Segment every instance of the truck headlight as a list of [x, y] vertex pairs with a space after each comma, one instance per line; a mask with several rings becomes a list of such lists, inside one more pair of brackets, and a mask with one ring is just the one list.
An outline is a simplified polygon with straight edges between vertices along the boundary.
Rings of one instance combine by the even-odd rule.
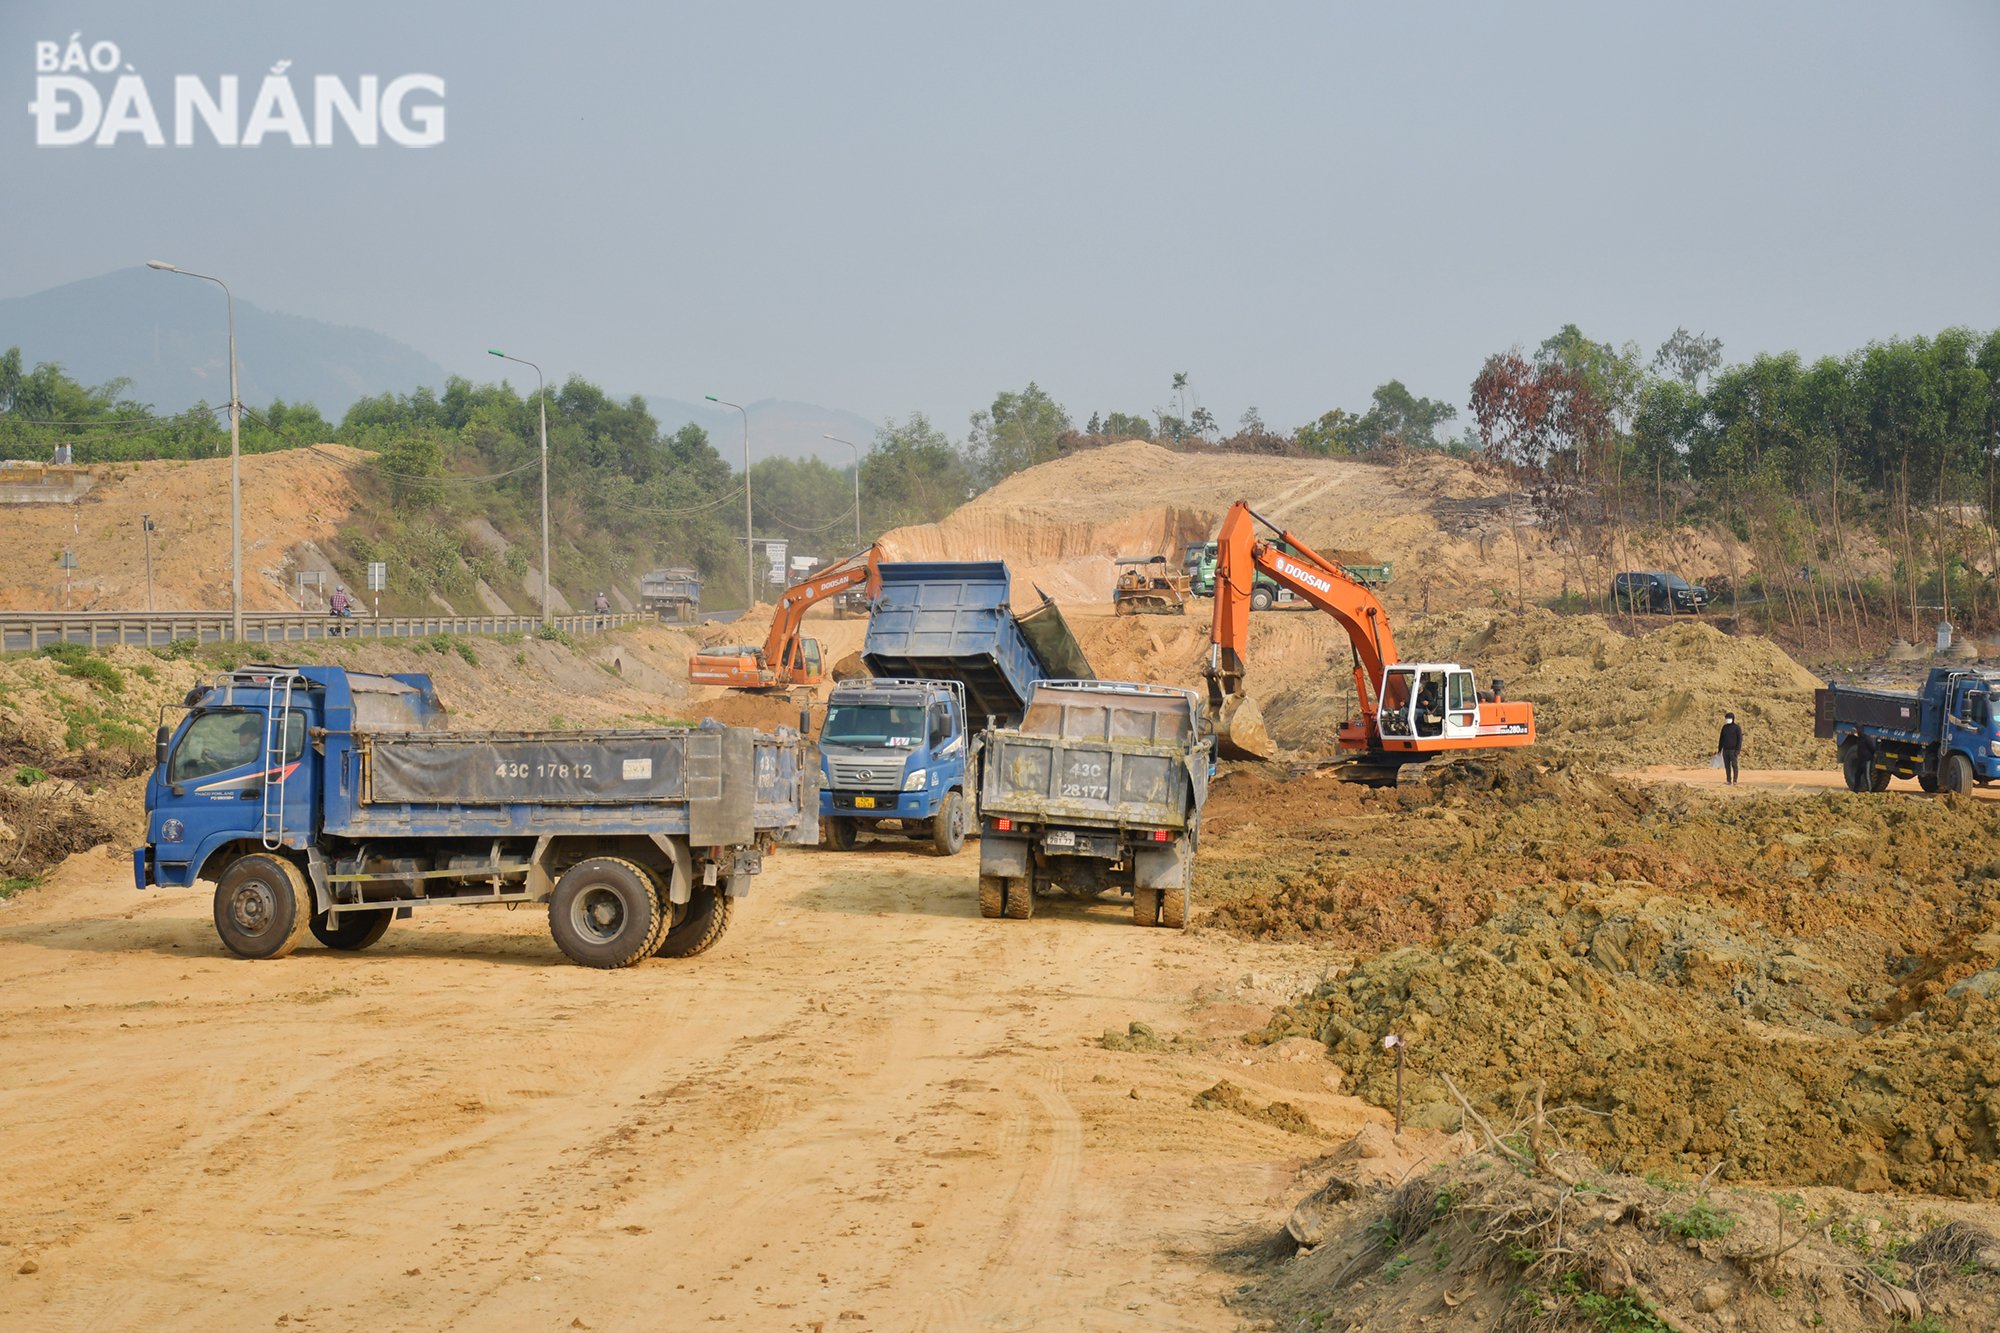
[[1990, 743], [1989, 748], [1990, 752], [1993, 756], [2000, 757], [2000, 740], [1996, 740]]
[[921, 790], [925, 784], [927, 776], [926, 770], [919, 768], [911, 772], [906, 776], [902, 789], [906, 792], [913, 792]]

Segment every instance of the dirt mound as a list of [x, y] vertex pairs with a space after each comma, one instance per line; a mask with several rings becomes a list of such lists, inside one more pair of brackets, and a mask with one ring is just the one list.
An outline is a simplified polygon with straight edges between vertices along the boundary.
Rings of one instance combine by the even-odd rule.
[[1745, 732], [1745, 765], [1752, 767], [1805, 767], [1829, 764], [1830, 748], [1812, 736], [1812, 695], [1822, 683], [1767, 639], [1726, 635], [1703, 621], [1678, 619], [1636, 636], [1623, 633], [1600, 616], [1567, 616], [1533, 608], [1524, 617], [1510, 612], [1462, 612], [1426, 618], [1398, 631], [1398, 649], [1405, 659], [1453, 660], [1475, 665], [1483, 681], [1502, 677], [1508, 697], [1535, 702], [1538, 734], [1545, 746], [1588, 755], [1623, 766], [1702, 763], [1712, 754], [1724, 711], [1734, 711]]
[[1897, 1188], [1980, 1197], [2000, 1196], [1999, 1051], [1990, 1039], [2000, 1002], [1980, 985], [1957, 986], [1907, 1018], [1878, 1028], [1852, 997], [1860, 979], [1801, 940], [1788, 939], [1750, 920], [1637, 888], [1605, 892], [1565, 886], [1511, 907], [1435, 948], [1407, 947], [1368, 960], [1271, 1025], [1269, 1037], [1317, 1031], [1360, 1094], [1385, 1106], [1394, 1097], [1393, 1066], [1380, 1053], [1381, 1038], [1397, 1031], [1409, 1040], [1408, 1114], [1412, 1124], [1455, 1127], [1461, 1115], [1438, 1076], [1449, 1073], [1489, 1115], [1510, 1115], [1542, 1080], [1553, 1103], [1580, 1109], [1557, 1118], [1569, 1140], [1623, 1170], [1679, 1169], [1721, 1157], [1744, 1177], [1793, 1184], [1833, 1183], [1860, 1190]]
[[1727, 1186], [1691, 1187], [1603, 1172], [1584, 1157], [1552, 1151], [1537, 1166], [1523, 1138], [1415, 1177], [1392, 1189], [1340, 1189], [1315, 1220], [1317, 1244], [1244, 1294], [1274, 1327], [1352, 1329], [1480, 1326], [1532, 1330], [1579, 1328], [1644, 1333], [1673, 1329], [1735, 1328], [1764, 1333], [1808, 1327], [1855, 1333], [1890, 1327], [1987, 1328], [2000, 1321], [2000, 1242], [1976, 1223], [1928, 1216], [1835, 1191], [1775, 1196]]

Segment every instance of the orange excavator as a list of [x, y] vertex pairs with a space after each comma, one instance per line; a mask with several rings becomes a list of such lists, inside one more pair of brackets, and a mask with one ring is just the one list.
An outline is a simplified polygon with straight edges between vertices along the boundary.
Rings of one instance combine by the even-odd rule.
[[806, 611], [817, 602], [861, 586], [871, 601], [880, 593], [880, 549], [873, 545], [787, 589], [780, 599], [764, 646], [742, 645], [712, 647], [690, 655], [690, 683], [757, 691], [778, 692], [823, 681], [826, 667], [819, 640], [799, 633]]
[[[1442, 752], [1532, 744], [1536, 736], [1532, 703], [1498, 701], [1498, 681], [1490, 697], [1480, 696], [1472, 669], [1453, 663], [1399, 661], [1386, 609], [1362, 581], [1240, 502], [1231, 507], [1219, 531], [1210, 657], [1205, 675], [1221, 753], [1232, 758], [1268, 758], [1275, 752], [1259, 708], [1243, 693], [1253, 588], [1260, 573], [1339, 621], [1351, 640], [1360, 716], [1342, 725], [1337, 746], [1352, 755], [1350, 774], [1362, 781], [1393, 782], [1402, 770]], [[1276, 542], [1258, 538], [1257, 523], [1276, 533]]]

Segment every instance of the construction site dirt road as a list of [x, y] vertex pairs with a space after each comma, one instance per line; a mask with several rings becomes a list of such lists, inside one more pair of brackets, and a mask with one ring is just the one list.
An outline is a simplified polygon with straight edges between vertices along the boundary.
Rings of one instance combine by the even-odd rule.
[[[774, 858], [731, 939], [695, 967], [654, 963], [616, 975], [562, 965], [537, 913], [458, 912], [404, 922], [365, 956], [305, 949], [280, 966], [243, 966], [215, 944], [205, 893], [135, 894], [115, 854], [80, 855], [0, 919], [0, 1104], [10, 1146], [0, 1166], [0, 1324], [47, 1329], [95, 1327], [952, 1329], [956, 1328], [1223, 1329], [1240, 1326], [1222, 1299], [1235, 1284], [1216, 1257], [1290, 1207], [1294, 1164], [1382, 1115], [1331, 1091], [1324, 1066], [1246, 1053], [1235, 1038], [1298, 982], [1271, 971], [1288, 954], [1227, 936], [1135, 935], [1115, 907], [1056, 906], [1033, 922], [981, 923], [972, 892], [977, 850], [950, 860], [892, 850]], [[1225, 1070], [1262, 1103], [1278, 1096], [1307, 1108], [1323, 1139], [1192, 1104]], [[1099, 1034], [1156, 1030], [1166, 1055], [1103, 1049]], [[1246, 958], [1271, 979], [1246, 991]]]

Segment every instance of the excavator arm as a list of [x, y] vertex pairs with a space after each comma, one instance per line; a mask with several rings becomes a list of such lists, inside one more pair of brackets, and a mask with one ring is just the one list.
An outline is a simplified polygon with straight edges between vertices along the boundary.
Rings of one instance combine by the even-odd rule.
[[880, 593], [879, 546], [873, 545], [787, 589], [780, 599], [764, 648], [766, 668], [778, 674], [778, 685], [800, 682], [805, 673], [800, 631], [807, 610], [820, 601], [863, 585], [870, 600]]
[[742, 647], [697, 652], [690, 657], [691, 682], [752, 690], [779, 690], [815, 682], [812, 664], [807, 661], [806, 642], [800, 632], [806, 612], [817, 602], [863, 586], [871, 600], [880, 593], [880, 548], [873, 545], [787, 589], [780, 599], [762, 649]]
[[[1265, 758], [1274, 752], [1260, 714], [1243, 692], [1252, 595], [1258, 571], [1314, 607], [1334, 617], [1348, 633], [1355, 655], [1354, 674], [1366, 738], [1374, 740], [1375, 692], [1387, 666], [1397, 660], [1389, 617], [1370, 589], [1293, 534], [1278, 528], [1239, 501], [1229, 511], [1218, 533], [1210, 661], [1207, 672], [1210, 702], [1224, 751], [1240, 758]], [[1279, 536], [1277, 544], [1257, 539], [1256, 524], [1262, 522]]]

